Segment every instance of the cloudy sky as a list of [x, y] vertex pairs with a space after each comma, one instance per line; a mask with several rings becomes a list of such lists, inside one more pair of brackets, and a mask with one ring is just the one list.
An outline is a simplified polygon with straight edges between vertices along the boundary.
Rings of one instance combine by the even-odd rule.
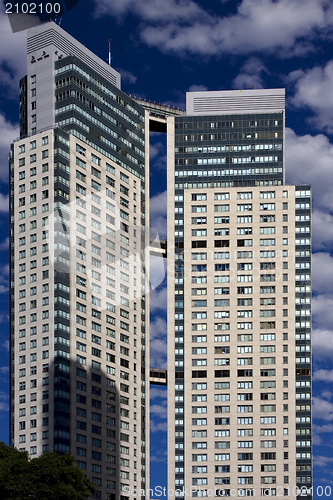
[[[61, 26], [104, 60], [108, 61], [108, 39], [112, 37], [112, 64], [122, 75], [122, 89], [130, 94], [184, 109], [186, 91], [252, 88], [286, 87], [286, 180], [291, 183], [310, 182], [313, 188], [313, 311], [314, 447], [315, 485], [333, 485], [333, 367], [330, 361], [333, 355], [333, 195], [333, 2], [328, 0], [182, 0], [80, 0], [78, 6], [62, 17]], [[18, 81], [25, 73], [26, 32], [11, 33], [9, 22], [0, 7], [0, 330], [0, 439], [8, 441], [8, 240], [7, 236], [8, 204], [7, 160], [10, 141], [18, 137]], [[155, 133], [152, 137], [151, 203], [153, 208], [152, 225], [165, 237], [166, 178], [165, 171], [165, 137]], [[166, 402], [164, 390], [155, 387], [152, 391], [152, 455], [153, 485], [165, 483]], [[164, 283], [152, 293], [152, 366], [165, 367], [166, 324], [165, 309], [166, 295]]]

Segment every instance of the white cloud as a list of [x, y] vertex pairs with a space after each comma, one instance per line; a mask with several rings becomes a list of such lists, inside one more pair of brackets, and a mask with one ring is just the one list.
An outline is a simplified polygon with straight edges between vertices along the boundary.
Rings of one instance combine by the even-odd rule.
[[9, 366], [2, 366], [4, 367], [0, 367], [0, 373], [5, 374], [9, 373]]
[[9, 237], [5, 238], [0, 244], [0, 251], [7, 250], [9, 249]]
[[288, 57], [294, 55], [302, 55], [313, 49], [312, 40], [318, 39], [318, 33], [324, 36], [331, 26], [332, 17], [327, 10], [330, 0], [242, 0], [237, 6], [237, 12], [223, 17], [211, 14], [192, 0], [118, 0], [95, 0], [96, 8], [96, 16], [112, 15], [121, 18], [130, 13], [135, 15], [144, 22], [140, 26], [142, 41], [148, 45], [156, 47], [164, 52], [175, 52], [179, 54], [191, 53], [204, 55], [235, 54], [248, 54], [255, 51], [278, 52], [281, 57]]
[[[0, 193], [0, 213], [3, 212], [8, 212], [9, 210], [9, 196], [4, 194]], [[0, 173], [1, 173], [1, 169], [0, 168]], [[8, 150], [9, 152], [9, 148], [8, 146]], [[0, 174], [0, 179], [1, 177], [1, 175]], [[0, 132], [1, 134], [1, 129]], [[1, 138], [0, 141], [1, 143]], [[0, 147], [1, 149], [1, 145]]]
[[127, 70], [120, 68], [116, 68], [116, 69], [121, 75], [122, 83], [135, 84], [137, 80], [137, 77], [131, 72]]
[[313, 431], [312, 438], [312, 443], [313, 445], [317, 445], [317, 446], [321, 444], [322, 442], [322, 438], [317, 434]]
[[312, 284], [314, 292], [325, 293], [332, 293], [333, 271], [333, 257], [331, 257], [329, 253], [319, 252], [312, 255]]
[[313, 424], [313, 430], [317, 433], [332, 433], [333, 431], [333, 424], [326, 424], [321, 426], [319, 425]]
[[333, 457], [317, 456], [313, 456], [313, 462], [315, 467], [322, 468], [326, 467], [329, 464], [333, 462]]
[[167, 415], [167, 404], [166, 400], [164, 401], [162, 401], [161, 404], [156, 404], [150, 405], [150, 413], [159, 417], [160, 418], [165, 418]]
[[[166, 276], [166, 261], [167, 260], [162, 257], [155, 256], [151, 256], [150, 259], [150, 282], [151, 290], [155, 290], [164, 280]], [[159, 240], [154, 240], [158, 243], [159, 243]]]
[[318, 362], [318, 358], [332, 357], [333, 352], [333, 332], [328, 330], [322, 330], [314, 329], [312, 336], [312, 347], [315, 358]]
[[160, 398], [165, 399], [167, 398], [167, 393], [166, 388], [161, 388], [153, 387], [151, 388], [150, 389], [150, 399]]
[[[8, 181], [8, 158], [10, 146], [11, 142], [19, 136], [19, 129], [18, 125], [12, 123], [6, 119], [4, 115], [0, 113], [0, 180], [4, 180]], [[8, 211], [8, 197], [0, 194], [0, 211]], [[1, 65], [1, 58], [0, 60], [0, 67]]]
[[[9, 267], [7, 263], [6, 265], [2, 266], [0, 264], [0, 293], [4, 293], [8, 292], [9, 286]], [[2, 321], [3, 315], [0, 314], [0, 321]]]
[[310, 109], [315, 115], [307, 120], [317, 128], [325, 130], [329, 132], [333, 132], [333, 103], [332, 99], [333, 73], [333, 59], [323, 67], [318, 66], [305, 71], [299, 70], [290, 74], [290, 80], [295, 82], [295, 96], [289, 101], [296, 107]]
[[151, 144], [149, 148], [150, 164], [150, 175], [152, 176], [157, 170], [157, 175], [160, 175], [158, 171], [162, 170], [162, 171], [166, 172], [166, 165], [167, 161], [165, 144], [160, 142], [156, 142], [158, 143]]
[[191, 85], [188, 90], [190, 92], [197, 92], [202, 91], [206, 91], [209, 89], [204, 85], [199, 85], [193, 84], [195, 85]]
[[333, 382], [333, 370], [332, 370], [318, 369], [320, 370], [316, 370], [313, 375], [313, 381], [318, 381]]
[[166, 239], [167, 227], [166, 228], [167, 220], [166, 216], [167, 208], [167, 191], [163, 191], [165, 192], [159, 194], [155, 196], [150, 199], [150, 227], [151, 227], [158, 232], [160, 238]]
[[314, 209], [312, 216], [312, 238], [313, 250], [317, 251], [320, 250], [330, 250], [333, 245], [333, 217], [330, 213]]
[[160, 287], [155, 289], [150, 292], [150, 309], [151, 313], [154, 313], [158, 311], [165, 311], [167, 307], [167, 288], [165, 285], [164, 287]]
[[[150, 421], [150, 432], [154, 432], [165, 431], [167, 430], [167, 421], [165, 421], [157, 423], [155, 421], [151, 420]], [[155, 454], [152, 458], [152, 456], [150, 457], [150, 461], [155, 462], [165, 462], [166, 460], [165, 454], [160, 457], [157, 457]]]
[[9, 351], [9, 340], [6, 340], [2, 345], [3, 348], [7, 351]]
[[324, 294], [313, 297], [312, 302], [312, 316], [315, 327], [321, 330], [330, 330], [333, 324], [333, 295]]
[[161, 215], [166, 215], [166, 211], [167, 205], [166, 207], [167, 199], [167, 191], [165, 191], [155, 196], [150, 199], [150, 209], [154, 214]]
[[[154, 450], [154, 455], [150, 455], [150, 461], [153, 462], [164, 462], [164, 464], [167, 460], [167, 451], [157, 450], [159, 451]], [[151, 440], [151, 445], [155, 444], [152, 441]], [[154, 424], [151, 420], [151, 424], [153, 424], [154, 426]], [[163, 429], [157, 429], [160, 430], [165, 430]], [[152, 451], [151, 452], [152, 454]]]
[[9, 407], [7, 402], [9, 398], [8, 393], [4, 392], [0, 392], [0, 411], [8, 411]]
[[242, 67], [240, 72], [233, 82], [233, 88], [238, 89], [249, 89], [254, 88], [256, 89], [263, 88], [263, 81], [262, 74], [267, 72], [267, 70], [263, 63], [259, 59], [255, 57], [250, 57]]
[[[0, 264], [0, 294], [8, 292], [9, 286], [9, 267], [10, 266], [6, 265], [1, 266]], [[4, 315], [0, 315], [0, 321], [2, 320], [2, 316]]]
[[143, 20], [154, 23], [166, 21], [181, 21], [188, 22], [189, 20], [198, 19], [202, 16], [209, 18], [208, 14], [205, 15], [205, 11], [199, 7], [196, 3], [191, 0], [140, 0], [140, 3], [136, 0], [114, 0], [110, 3], [109, 0], [95, 0], [96, 8], [95, 14], [99, 17], [106, 15], [113, 15], [120, 18], [130, 13], [134, 13]]
[[153, 144], [150, 144], [149, 149], [149, 154], [150, 160], [152, 160], [160, 155], [162, 154], [160, 153], [165, 153], [165, 144], [164, 144], [160, 142], [157, 142]]
[[327, 211], [327, 209], [333, 210], [333, 199], [332, 195], [333, 189], [333, 170], [332, 166], [333, 150], [333, 146], [325, 135], [321, 134], [313, 136], [309, 135], [297, 136], [292, 129], [286, 127], [286, 179], [288, 183], [309, 183], [312, 185], [313, 199], [316, 209]]
[[328, 421], [332, 421], [333, 419], [333, 404], [330, 402], [326, 400], [318, 398], [319, 397], [314, 397], [313, 400], [312, 411], [313, 409], [313, 418], [316, 418]]
[[156, 368], [160, 368], [165, 369], [167, 365], [166, 361], [167, 345], [167, 340], [166, 336], [167, 332], [167, 327], [166, 320], [158, 316], [154, 318], [150, 325], [150, 363], [151, 367]]
[[16, 33], [12, 33], [9, 21], [8, 16], [4, 14], [4, 7], [1, 1], [0, 10], [0, 85], [2, 85], [2, 93], [8, 98], [17, 98], [19, 83], [19, 79], [26, 74], [26, 42], [27, 36], [26, 31]]

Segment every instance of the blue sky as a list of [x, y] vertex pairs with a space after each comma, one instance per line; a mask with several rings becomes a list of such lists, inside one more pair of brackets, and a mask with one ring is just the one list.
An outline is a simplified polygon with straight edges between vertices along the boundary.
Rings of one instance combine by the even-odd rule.
[[[78, 6], [62, 17], [61, 26], [104, 60], [108, 61], [108, 39], [112, 37], [112, 65], [122, 73], [122, 88], [127, 93], [184, 109], [186, 90], [199, 90], [286, 87], [286, 180], [291, 183], [308, 182], [313, 186], [313, 392], [315, 485], [333, 486], [333, 367], [331, 361], [333, 350], [333, 68], [333, 3], [328, 0], [156, 0], [80, 0]], [[9, 23], [0, 6], [0, 439], [8, 441], [8, 244], [7, 236], [8, 208], [7, 160], [10, 141], [18, 136], [18, 80], [26, 71], [26, 32], [11, 33]], [[151, 194], [152, 200], [152, 225], [165, 237], [166, 217], [165, 137], [153, 133], [152, 144]], [[152, 391], [152, 485], [165, 484], [166, 403], [164, 390], [156, 387]], [[152, 293], [152, 366], [165, 367], [166, 327], [165, 304], [166, 304], [165, 282]]]

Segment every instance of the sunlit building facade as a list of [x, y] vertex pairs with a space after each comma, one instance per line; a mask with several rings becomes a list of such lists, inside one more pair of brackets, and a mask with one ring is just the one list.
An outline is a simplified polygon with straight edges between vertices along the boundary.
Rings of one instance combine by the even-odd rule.
[[267, 496], [280, 495], [287, 499], [300, 495], [311, 496], [311, 262], [310, 187], [285, 185], [284, 177], [284, 89], [187, 93], [186, 117], [168, 118], [168, 467], [169, 488], [176, 490], [178, 497]]

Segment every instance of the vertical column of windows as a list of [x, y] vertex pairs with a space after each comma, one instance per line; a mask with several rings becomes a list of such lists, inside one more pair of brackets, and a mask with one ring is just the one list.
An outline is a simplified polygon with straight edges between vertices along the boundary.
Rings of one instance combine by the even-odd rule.
[[[37, 320], [41, 322], [49, 319], [49, 297], [41, 294], [48, 291], [48, 286], [45, 282], [41, 288], [32, 284], [37, 281], [37, 277], [41, 267], [49, 266], [48, 249], [48, 244], [40, 245], [40, 236], [38, 232], [38, 216], [36, 203], [39, 198], [35, 192], [29, 196], [27, 209], [31, 223], [20, 223], [18, 229], [19, 235], [18, 244], [21, 249], [24, 245], [25, 250], [19, 250], [19, 260], [26, 259], [24, 263], [19, 263], [19, 272], [30, 271], [30, 288], [19, 289], [18, 294], [19, 301], [25, 298], [25, 302], [19, 302], [18, 307], [19, 312], [25, 312], [24, 316], [19, 316], [19, 324], [28, 326], [19, 329], [19, 339], [26, 338], [26, 331], [30, 332], [30, 336], [37, 336], [29, 341], [20, 342], [20, 350], [26, 353], [19, 356], [19, 364], [26, 364], [26, 367], [19, 370], [19, 378], [31, 376], [31, 380], [19, 381], [19, 391], [35, 391], [40, 383], [36, 377], [38, 368], [38, 362], [42, 362], [42, 373], [48, 373], [50, 352], [48, 346], [48, 336], [42, 339], [41, 335], [48, 331], [48, 323], [37, 327]], [[28, 413], [37, 416], [30, 420], [30, 428], [36, 427], [37, 419], [41, 418], [38, 412], [38, 407], [41, 407], [43, 413], [47, 413], [49, 409], [49, 389], [40, 390], [41, 404], [37, 400], [37, 392], [28, 392], [19, 394], [19, 404], [30, 404], [29, 411], [23, 407], [19, 408], [19, 417], [26, 417]], [[38, 137], [26, 144], [19, 144], [18, 149], [18, 155], [25, 153], [26, 146], [29, 146], [29, 150], [36, 150], [31, 160], [33, 164], [48, 156], [44, 152], [41, 156], [39, 146], [48, 144], [48, 135], [42, 138]], [[44, 452], [50, 450], [47, 441], [49, 437], [48, 431], [43, 431], [39, 436], [36, 432], [30, 433], [30, 442], [42, 439], [42, 445], [40, 450], [37, 445], [30, 445], [30, 453], [36, 455], [37, 451]], [[30, 176], [33, 180], [26, 184], [20, 184], [18, 189], [20, 193], [25, 193], [30, 187], [30, 192], [36, 190], [37, 182], [33, 179], [37, 172], [37, 168], [44, 172], [45, 163], [40, 167], [34, 166], [30, 168]], [[19, 276], [19, 286], [29, 286], [25, 276]], [[25, 170], [18, 170], [19, 181], [27, 179]], [[49, 209], [48, 204], [42, 204], [42, 211], [46, 213]], [[26, 427], [26, 421], [19, 421], [20, 430]], [[25, 165], [24, 158], [19, 158], [19, 168]], [[42, 382], [43, 386], [48, 384], [48, 377], [43, 377]], [[19, 219], [25, 220], [25, 211], [21, 211]], [[25, 435], [20, 435], [20, 443], [25, 442]], [[28, 237], [27, 229], [33, 230]], [[37, 313], [37, 305], [42, 312]], [[41, 183], [46, 184], [45, 177]], [[19, 204], [26, 203], [21, 200]], [[47, 273], [43, 270], [43, 275]]]
[[237, 413], [244, 416], [237, 417], [238, 428], [237, 433], [237, 467], [238, 473], [237, 482], [239, 495], [245, 490], [240, 486], [253, 484], [253, 476], [241, 474], [253, 472], [253, 453], [250, 448], [254, 445], [252, 439], [253, 429], [249, 426], [253, 425], [253, 367], [253, 349], [252, 344], [253, 338], [252, 327], [253, 329], [252, 317], [253, 297], [252, 297], [254, 285], [253, 280], [253, 250], [240, 250], [239, 247], [252, 247], [252, 237], [239, 239], [239, 235], [250, 237], [253, 233], [253, 226], [249, 225], [253, 223], [253, 191], [242, 191], [237, 193], [237, 261], [236, 265], [237, 277], [237, 333], [237, 368]]
[[296, 360], [296, 479], [297, 485], [302, 494], [311, 497], [312, 477], [312, 454], [311, 431], [311, 192], [309, 186], [295, 186], [295, 193], [295, 320]]

